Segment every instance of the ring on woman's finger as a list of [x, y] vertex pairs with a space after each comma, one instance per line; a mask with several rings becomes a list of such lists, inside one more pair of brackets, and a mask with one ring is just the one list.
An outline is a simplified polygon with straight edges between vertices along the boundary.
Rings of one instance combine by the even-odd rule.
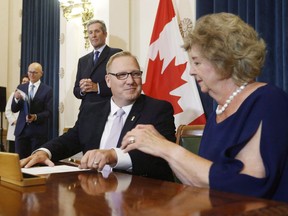
[[97, 165], [98, 167], [99, 163], [99, 162], [94, 161], [93, 164], [93, 165]]
[[128, 143], [131, 144], [135, 143], [135, 137], [134, 136], [130, 136], [128, 139]]

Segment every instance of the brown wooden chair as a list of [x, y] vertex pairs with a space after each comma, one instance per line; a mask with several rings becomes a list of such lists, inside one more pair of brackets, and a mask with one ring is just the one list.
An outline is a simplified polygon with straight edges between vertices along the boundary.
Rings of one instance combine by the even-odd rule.
[[181, 125], [177, 128], [176, 137], [176, 143], [182, 146], [188, 150], [196, 154], [198, 154], [199, 147], [201, 140], [203, 132], [205, 125]]

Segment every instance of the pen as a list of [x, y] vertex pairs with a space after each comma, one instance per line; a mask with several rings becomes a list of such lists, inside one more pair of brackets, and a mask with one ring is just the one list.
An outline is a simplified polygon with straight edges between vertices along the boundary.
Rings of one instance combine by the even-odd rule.
[[79, 165], [81, 164], [80, 160], [75, 159], [73, 158], [69, 158], [68, 161], [73, 163]]

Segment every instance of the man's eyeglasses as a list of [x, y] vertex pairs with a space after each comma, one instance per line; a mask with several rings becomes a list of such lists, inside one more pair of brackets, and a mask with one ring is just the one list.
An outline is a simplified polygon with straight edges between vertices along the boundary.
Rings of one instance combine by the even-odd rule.
[[39, 73], [40, 72], [32, 71], [28, 71], [29, 74], [31, 74], [35, 75]]
[[140, 78], [142, 77], [142, 73], [144, 72], [141, 71], [134, 71], [129, 73], [127, 72], [111, 73], [107, 73], [113, 75], [114, 77], [115, 75], [117, 79], [122, 80], [123, 80], [127, 79], [130, 74], [132, 77], [133, 78]]

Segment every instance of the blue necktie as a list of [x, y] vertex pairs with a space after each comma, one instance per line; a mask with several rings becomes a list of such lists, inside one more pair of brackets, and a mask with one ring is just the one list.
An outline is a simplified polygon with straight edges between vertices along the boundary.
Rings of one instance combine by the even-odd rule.
[[30, 87], [31, 88], [29, 92], [29, 100], [31, 101], [33, 99], [34, 95], [34, 91], [35, 85], [32, 84]]
[[[34, 90], [35, 86], [33, 83], [30, 87], [30, 91], [28, 92], [28, 105], [27, 102], [26, 103], [28, 106], [28, 110], [27, 108], [28, 114], [30, 114], [31, 106], [31, 101], [33, 100], [34, 94]], [[25, 109], [25, 103], [24, 105], [24, 111]]]
[[93, 61], [93, 63], [95, 66], [98, 60], [99, 56], [99, 53], [101, 52], [98, 51], [94, 52]]

